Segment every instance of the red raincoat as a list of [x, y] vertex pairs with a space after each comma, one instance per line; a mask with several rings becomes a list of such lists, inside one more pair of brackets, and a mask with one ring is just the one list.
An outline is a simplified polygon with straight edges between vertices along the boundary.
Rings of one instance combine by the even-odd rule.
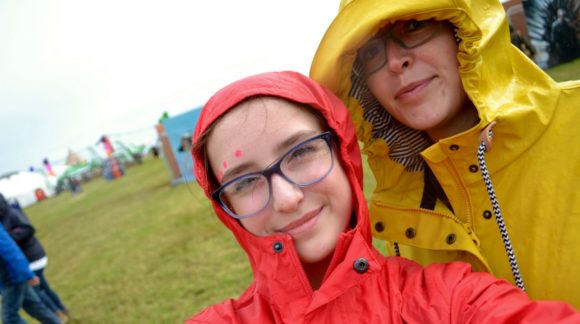
[[[244, 99], [258, 95], [281, 97], [310, 106], [322, 113], [338, 139], [338, 156], [352, 185], [356, 221], [354, 227], [340, 236], [330, 265], [320, 288], [314, 291], [310, 285], [295, 249], [290, 235], [282, 234], [266, 237], [257, 237], [244, 230], [238, 222], [228, 215], [214, 202], [213, 207], [221, 221], [231, 230], [247, 254], [253, 270], [254, 281], [240, 298], [209, 307], [188, 321], [188, 323], [491, 323], [512, 323], [523, 322], [552, 323], [557, 322], [580, 323], [580, 314], [567, 304], [556, 302], [531, 302], [525, 294], [506, 281], [497, 279], [486, 273], [472, 273], [469, 265], [464, 263], [436, 264], [426, 268], [403, 258], [382, 256], [372, 245], [367, 205], [362, 190], [362, 170], [361, 157], [350, 116], [342, 102], [332, 92], [294, 71], [262, 74], [237, 81], [216, 93], [204, 107], [195, 129], [195, 139], [218, 118]], [[194, 151], [196, 179], [208, 197], [214, 188], [208, 183], [203, 162]]]

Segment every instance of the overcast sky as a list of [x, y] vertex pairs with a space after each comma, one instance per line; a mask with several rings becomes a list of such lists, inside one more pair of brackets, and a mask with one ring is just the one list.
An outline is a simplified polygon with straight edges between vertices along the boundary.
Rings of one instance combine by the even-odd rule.
[[95, 143], [103, 134], [136, 135], [148, 134], [163, 112], [175, 115], [202, 105], [217, 90], [228, 83], [247, 75], [274, 70], [294, 70], [307, 74], [319, 41], [338, 10], [338, 0], [319, 0], [187, 1], [167, 0], [161, 1], [105, 0], [93, 1], [71, 0], [0, 0], [0, 173], [26, 169], [30, 166], [40, 166], [44, 158], [55, 160], [63, 158], [69, 149], [78, 150]]

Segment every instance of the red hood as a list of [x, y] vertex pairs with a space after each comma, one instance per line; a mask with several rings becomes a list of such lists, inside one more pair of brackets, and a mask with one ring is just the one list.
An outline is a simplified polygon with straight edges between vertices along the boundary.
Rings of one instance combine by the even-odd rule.
[[[218, 91], [207, 103], [203, 108], [196, 126], [193, 139], [194, 144], [201, 134], [218, 118], [247, 98], [259, 95], [274, 96], [305, 104], [321, 112], [336, 135], [338, 139], [339, 152], [338, 157], [342, 164], [352, 186], [355, 212], [357, 219], [356, 227], [350, 232], [359, 231], [370, 245], [371, 241], [367, 207], [362, 190], [363, 180], [361, 157], [351, 118], [345, 106], [332, 92], [308, 78], [296, 72], [273, 72], [252, 76], [235, 82]], [[216, 203], [212, 201], [213, 207], [220, 220], [231, 230], [248, 255], [256, 277], [256, 271], [263, 272], [258, 270], [268, 268], [268, 272], [276, 269], [267, 258], [272, 252], [272, 246], [276, 241], [284, 242], [285, 246], [294, 248], [290, 235], [282, 234], [265, 237], [257, 237], [245, 230], [239, 223], [220, 208]], [[204, 163], [199, 157], [199, 152], [193, 152], [195, 177], [209, 199], [214, 189], [207, 180]], [[342, 235], [337, 247], [350, 242], [349, 235]]]

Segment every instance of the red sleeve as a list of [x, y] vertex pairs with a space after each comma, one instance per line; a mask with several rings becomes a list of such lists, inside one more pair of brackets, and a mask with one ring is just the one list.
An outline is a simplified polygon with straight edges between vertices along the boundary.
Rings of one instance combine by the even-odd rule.
[[507, 281], [496, 278], [487, 273], [471, 272], [470, 265], [459, 262], [447, 264], [435, 264], [425, 268], [421, 271], [415, 271], [408, 273], [403, 288], [403, 302], [402, 317], [407, 322], [489, 323], [580, 323], [580, 313], [571, 306], [563, 302], [547, 301], [533, 301], [522, 291]]
[[238, 322], [236, 317], [236, 313], [231, 300], [227, 300], [219, 304], [211, 306], [205, 309], [191, 318], [186, 321], [185, 324], [197, 324], [230, 323], [234, 324]]

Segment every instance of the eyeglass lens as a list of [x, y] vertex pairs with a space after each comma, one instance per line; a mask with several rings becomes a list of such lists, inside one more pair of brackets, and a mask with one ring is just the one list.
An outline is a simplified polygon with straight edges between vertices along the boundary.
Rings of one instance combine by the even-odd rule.
[[357, 58], [362, 65], [363, 73], [366, 77], [377, 71], [387, 63], [386, 47], [389, 40], [396, 44], [400, 47], [406, 49], [417, 47], [427, 42], [435, 36], [441, 27], [441, 22], [433, 20], [415, 21], [417, 20], [409, 20], [405, 21], [398, 21], [391, 27], [381, 32], [375, 37], [370, 40], [357, 51]]
[[329, 133], [323, 133], [296, 146], [289, 151], [275, 164], [262, 172], [249, 174], [235, 179], [222, 187], [219, 197], [220, 201], [229, 214], [237, 218], [246, 218], [254, 215], [267, 206], [271, 196], [271, 187], [270, 178], [273, 173], [281, 174], [287, 181], [300, 187], [304, 187], [315, 183], [323, 179], [332, 170], [333, 162]]

